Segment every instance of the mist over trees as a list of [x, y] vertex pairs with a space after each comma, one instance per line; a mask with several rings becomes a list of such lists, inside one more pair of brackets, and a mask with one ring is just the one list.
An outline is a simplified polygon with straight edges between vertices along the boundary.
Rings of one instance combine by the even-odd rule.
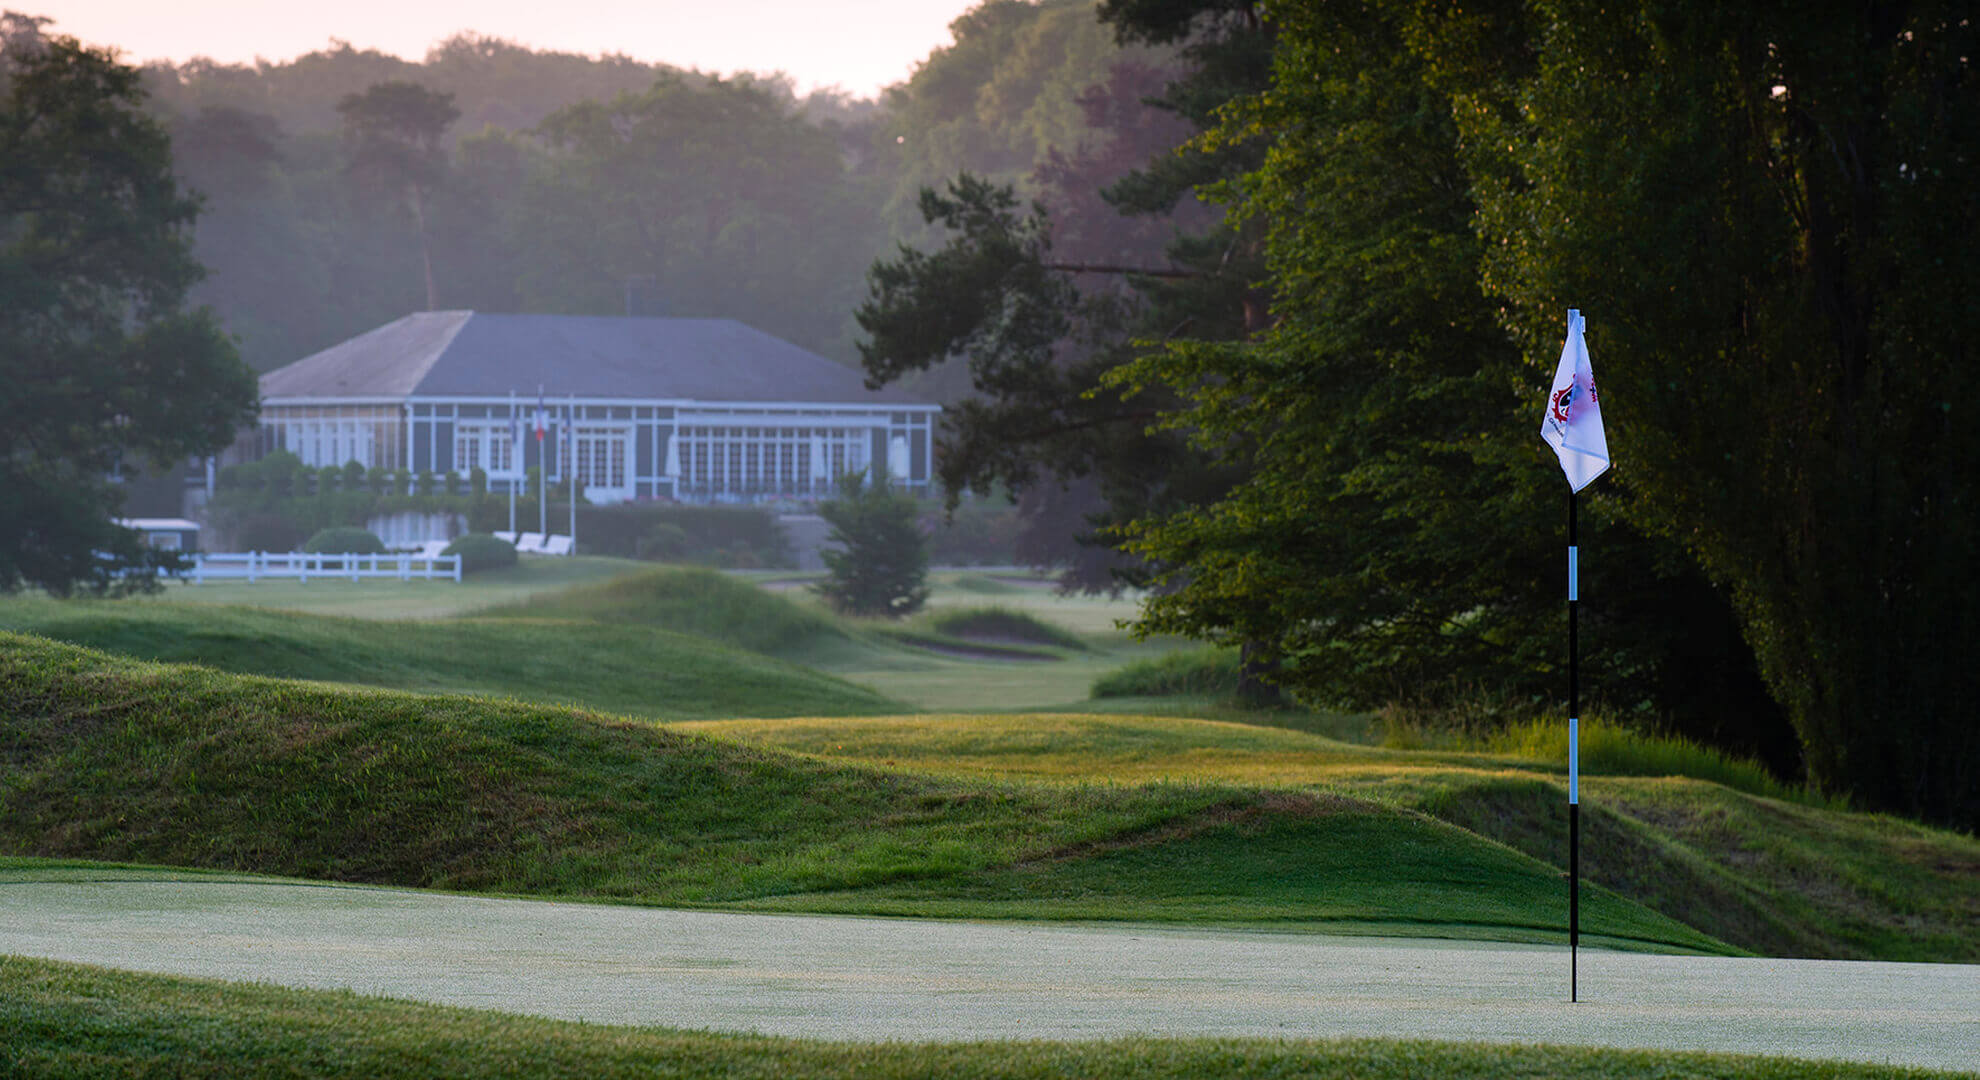
[[[778, 73], [722, 77], [614, 56], [574, 56], [464, 32], [437, 44], [417, 62], [340, 43], [292, 60], [235, 66], [203, 60], [143, 67], [150, 108], [172, 131], [176, 173], [206, 200], [195, 238], [197, 257], [210, 271], [193, 296], [218, 312], [253, 367], [266, 371], [422, 307], [578, 313], [734, 317], [847, 363], [856, 361], [854, 321], [865, 266], [897, 239], [927, 236], [915, 208], [920, 185], [963, 169], [1032, 188], [1038, 165], [1095, 141], [1080, 95], [1120, 63], [1163, 64], [1162, 50], [1117, 44], [1087, 0], [989, 0], [957, 20], [954, 40], [874, 101], [825, 90], [802, 96]], [[458, 113], [418, 156], [379, 138], [380, 122], [350, 108], [410, 86]], [[940, 397], [948, 391], [939, 380], [917, 389]]]

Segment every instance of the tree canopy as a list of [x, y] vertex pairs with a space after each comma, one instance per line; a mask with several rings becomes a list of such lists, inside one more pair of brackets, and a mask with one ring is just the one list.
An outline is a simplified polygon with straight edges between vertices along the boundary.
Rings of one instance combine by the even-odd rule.
[[155, 562], [133, 533], [112, 523], [120, 498], [116, 470], [148, 461], [162, 465], [220, 449], [254, 413], [255, 382], [210, 312], [184, 308], [187, 292], [200, 275], [187, 234], [199, 207], [173, 180], [167, 131], [145, 111], [137, 72], [103, 51], [60, 36], [41, 36], [34, 21], [12, 17], [0, 31], [0, 410], [9, 420], [0, 430], [0, 590], [34, 585], [55, 593], [116, 587], [121, 570], [146, 571]]
[[1629, 692], [1698, 680], [1698, 638], [1735, 662], [1744, 649], [1713, 629], [1728, 600], [1770, 692], [1792, 721], [1813, 782], [1872, 805], [1971, 825], [1980, 744], [1966, 719], [1974, 701], [1971, 549], [1976, 436], [1954, 419], [1970, 385], [1975, 256], [1966, 242], [1980, 224], [1972, 173], [1974, 29], [1948, 5], [1900, 4], [1818, 15], [1796, 8], [1647, 2], [1622, 9], [1577, 3], [1469, 5], [1461, 12], [1399, 4], [1282, 12], [1273, 89], [1231, 112], [1211, 140], [1261, 140], [1266, 162], [1228, 193], [1270, 226], [1274, 326], [1255, 340], [1217, 348], [1178, 344], [1144, 359], [1122, 378], [1171, 386], [1191, 401], [1174, 419], [1209, 444], [1263, 437], [1256, 472], [1221, 503], [1139, 524], [1137, 549], [1175, 569], [1178, 591], [1152, 602], [1142, 628], [1269, 642], [1296, 685], [1365, 702], [1396, 686], [1478, 672], [1529, 682], [1552, 668], [1542, 604], [1559, 604], [1555, 523], [1563, 487], [1532, 430], [1570, 304], [1586, 312], [1618, 466], [1591, 493], [1601, 538], [1582, 537], [1588, 564], [1616, 566], [1586, 589], [1610, 638], [1599, 677]]

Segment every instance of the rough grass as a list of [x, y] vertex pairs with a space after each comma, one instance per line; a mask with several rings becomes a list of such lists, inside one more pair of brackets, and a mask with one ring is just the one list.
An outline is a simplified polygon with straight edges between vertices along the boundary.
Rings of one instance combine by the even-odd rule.
[[1137, 1038], [1094, 1042], [840, 1043], [648, 1028], [608, 1027], [397, 1001], [342, 992], [310, 991], [118, 972], [46, 961], [0, 957], [0, 1028], [10, 1036], [0, 1047], [0, 1072], [20, 1077], [344, 1077], [387, 1080], [417, 1077], [567, 1077], [782, 1078], [786, 1080], [1085, 1077], [1099, 1078], [1354, 1077], [1363, 1080], [1411, 1080], [1432, 1076], [1606, 1080], [1652, 1076], [1686, 1080], [1919, 1080], [1952, 1075], [1900, 1068], [1716, 1054], [1362, 1039], [1319, 1041]]
[[[1728, 943], [1765, 955], [1980, 963], [1980, 840], [1891, 818], [1757, 796], [1705, 780], [1603, 774], [1600, 759], [1585, 768], [1583, 783], [1583, 870], [1587, 878]], [[1072, 784], [1104, 779], [1133, 782], [1210, 783], [1342, 794], [1428, 815], [1565, 870], [1567, 843], [1564, 770], [1549, 762], [1475, 752], [1398, 750], [1345, 743], [1297, 731], [1167, 717], [1040, 714], [697, 722], [681, 727], [829, 757], [988, 778], [1013, 777]]]
[[[1566, 905], [1555, 872], [1540, 861], [1420, 815], [1368, 800], [1212, 784], [1043, 784], [936, 776], [769, 751], [592, 714], [481, 699], [352, 690], [128, 661], [39, 639], [0, 635], [0, 853], [165, 864], [343, 881], [663, 903], [990, 917], [1064, 916], [1343, 927], [1376, 922], [1399, 934], [1557, 940]], [[1637, 905], [1593, 889], [1583, 910], [1587, 933], [1621, 946], [1724, 952], [1728, 947]]]
[[1094, 698], [1157, 696], [1202, 696], [1220, 698], [1235, 694], [1239, 680], [1239, 659], [1235, 649], [1191, 649], [1131, 663], [1096, 680], [1091, 691]]
[[751, 715], [848, 714], [898, 711], [899, 703], [827, 674], [695, 636], [651, 627], [583, 621], [480, 618], [389, 623], [300, 613], [190, 605], [16, 600], [0, 609], [0, 626], [143, 659], [202, 664], [231, 672], [425, 691], [451, 691], [586, 705], [609, 711], [661, 718]]
[[[1590, 774], [1646, 776], [1682, 776], [1716, 783], [1732, 789], [1776, 799], [1816, 803], [1822, 800], [1806, 791], [1783, 784], [1757, 762], [1736, 757], [1681, 737], [1649, 734], [1598, 721], [1584, 721], [1578, 726], [1580, 767]], [[1531, 720], [1514, 724], [1479, 740], [1485, 750], [1567, 766], [1567, 726], [1564, 720]]]

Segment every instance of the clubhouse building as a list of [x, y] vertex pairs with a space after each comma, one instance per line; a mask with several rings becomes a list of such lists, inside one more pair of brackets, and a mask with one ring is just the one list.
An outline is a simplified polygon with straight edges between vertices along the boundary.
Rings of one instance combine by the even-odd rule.
[[553, 484], [575, 475], [592, 503], [662, 498], [691, 502], [792, 501], [828, 496], [839, 474], [878, 466], [900, 487], [925, 492], [932, 472], [932, 430], [939, 408], [894, 389], [868, 390], [859, 372], [733, 320], [492, 314], [444, 310], [412, 314], [260, 377], [260, 425], [241, 457], [288, 450], [313, 467], [348, 464], [440, 474], [484, 471], [494, 492], [522, 485], [529, 470], [544, 464]]

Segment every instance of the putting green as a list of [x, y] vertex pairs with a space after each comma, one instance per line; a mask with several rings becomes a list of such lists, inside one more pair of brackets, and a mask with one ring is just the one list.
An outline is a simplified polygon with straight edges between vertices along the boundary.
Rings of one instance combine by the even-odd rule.
[[570, 1019], [854, 1040], [1090, 1039], [1141, 1033], [1176, 1036], [1397, 1037], [1750, 1053], [1971, 1069], [1980, 1043], [1980, 966], [1712, 958], [1582, 950], [1580, 1004], [1566, 1003], [1567, 952], [1560, 948], [1123, 926], [983, 923], [743, 914], [475, 898], [431, 893], [80, 867], [14, 874], [0, 882], [0, 952], [137, 970], [359, 992]]

